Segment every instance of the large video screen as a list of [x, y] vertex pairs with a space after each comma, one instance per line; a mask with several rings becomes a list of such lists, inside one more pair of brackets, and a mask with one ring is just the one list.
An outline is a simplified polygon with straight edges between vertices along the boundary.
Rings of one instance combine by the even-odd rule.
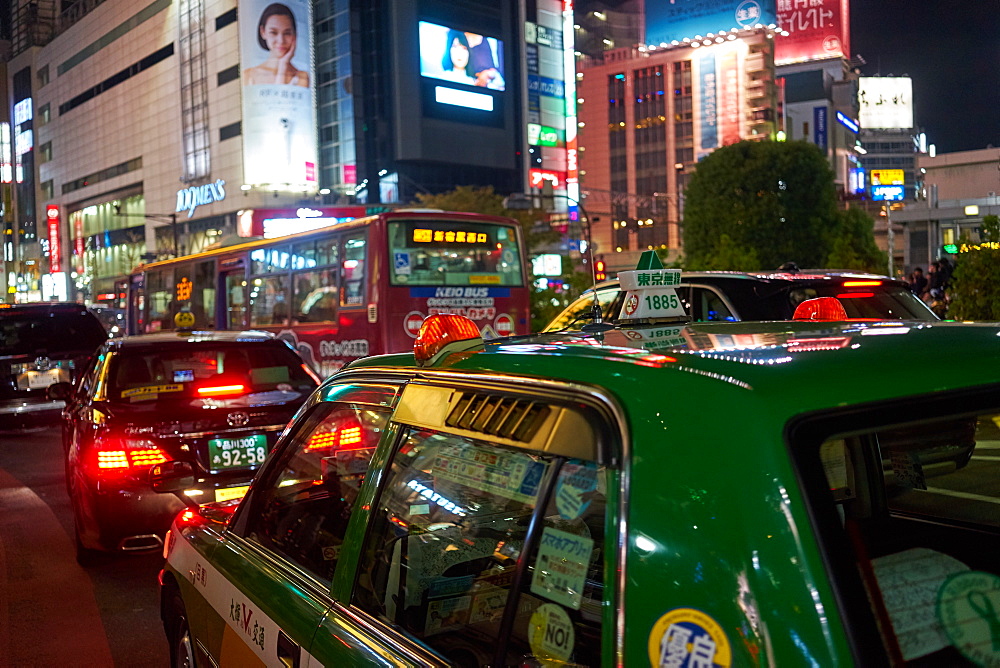
[[491, 90], [505, 91], [503, 51], [503, 42], [494, 38], [420, 20], [419, 30], [420, 74], [425, 77], [471, 86], [484, 87]]

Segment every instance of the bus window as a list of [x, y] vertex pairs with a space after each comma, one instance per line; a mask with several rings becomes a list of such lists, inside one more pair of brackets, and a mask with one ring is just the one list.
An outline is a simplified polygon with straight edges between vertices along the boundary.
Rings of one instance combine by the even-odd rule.
[[175, 288], [172, 269], [165, 268], [161, 269], [148, 271], [146, 279], [146, 301], [147, 313], [146, 332], [154, 332], [164, 330], [170, 330], [174, 329], [172, 308]]
[[244, 321], [246, 306], [246, 283], [242, 270], [226, 273], [226, 299], [227, 323], [226, 328], [230, 330], [237, 330], [245, 328]]
[[270, 275], [272, 276], [256, 277], [251, 280], [250, 291], [250, 327], [286, 324], [289, 316], [287, 294], [288, 275]]
[[298, 322], [309, 323], [335, 321], [338, 304], [337, 271], [333, 268], [316, 271], [294, 273], [294, 292], [293, 303], [295, 307], [295, 316]]
[[275, 248], [258, 248], [250, 252], [251, 266], [251, 274], [255, 275], [271, 273], [286, 273], [289, 268], [291, 259], [287, 247], [279, 247]]
[[449, 285], [523, 286], [520, 251], [515, 230], [510, 227], [497, 224], [426, 220], [416, 221], [391, 221], [388, 226], [391, 284], [416, 286]]
[[293, 271], [315, 268], [319, 266], [336, 265], [338, 256], [337, 249], [338, 237], [330, 236], [325, 238], [298, 243], [293, 245], [291, 262]]
[[[187, 311], [193, 314], [195, 318], [195, 327], [199, 329], [215, 329], [214, 313], [215, 305], [215, 273], [213, 261], [196, 263], [193, 267], [189, 265], [182, 265], [175, 270], [176, 282], [174, 288], [174, 296], [173, 313], [180, 311]], [[162, 329], [174, 329], [174, 324], [172, 318], [169, 324], [163, 323]]]
[[342, 306], [348, 306], [363, 305], [364, 299], [366, 248], [366, 242], [365, 235], [359, 235], [346, 237], [344, 242], [343, 281]]

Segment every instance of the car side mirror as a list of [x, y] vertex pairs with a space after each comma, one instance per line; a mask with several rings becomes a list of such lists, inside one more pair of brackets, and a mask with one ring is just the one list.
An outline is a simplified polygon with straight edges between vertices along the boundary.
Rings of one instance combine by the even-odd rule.
[[74, 393], [74, 387], [71, 383], [65, 382], [58, 382], [50, 385], [46, 388], [46, 395], [49, 400], [58, 400], [69, 401], [72, 397]]
[[169, 461], [151, 466], [149, 473], [149, 482], [154, 491], [160, 493], [173, 493], [187, 505], [193, 507], [198, 507], [197, 503], [184, 494], [185, 490], [194, 486], [195, 482], [194, 467], [190, 462], [182, 461]]

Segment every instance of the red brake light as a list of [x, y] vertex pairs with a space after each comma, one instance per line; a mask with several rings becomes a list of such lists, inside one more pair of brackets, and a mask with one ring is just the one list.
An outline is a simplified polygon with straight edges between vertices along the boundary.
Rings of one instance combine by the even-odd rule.
[[363, 442], [364, 438], [363, 428], [358, 418], [351, 418], [338, 425], [330, 427], [328, 431], [317, 431], [312, 434], [306, 447], [306, 451], [329, 450], [339, 450], [352, 449], [347, 446], [357, 446]]
[[838, 299], [833, 297], [821, 297], [807, 300], [805, 300], [797, 306], [792, 319], [794, 320], [831, 321], [842, 320], [847, 320], [847, 315], [845, 309]]
[[243, 384], [232, 384], [228, 385], [201, 387], [197, 389], [197, 394], [202, 397], [212, 397], [234, 395], [242, 394], [246, 392], [246, 386]]
[[414, 356], [418, 362], [426, 362], [439, 352], [449, 343], [480, 338], [480, 332], [477, 326], [467, 317], [455, 314], [434, 314], [426, 318], [421, 325], [414, 346]]
[[96, 442], [95, 460], [97, 472], [106, 475], [133, 473], [167, 461], [167, 457], [163, 450], [152, 441], [146, 440], [132, 440], [115, 437], [104, 437]]
[[880, 280], [859, 280], [855, 281], [846, 281], [843, 283], [843, 287], [861, 287], [880, 286], [883, 282]]

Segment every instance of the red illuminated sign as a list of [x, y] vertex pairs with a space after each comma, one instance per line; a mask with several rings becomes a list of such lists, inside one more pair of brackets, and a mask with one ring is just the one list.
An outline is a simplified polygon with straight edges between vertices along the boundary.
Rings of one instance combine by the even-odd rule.
[[59, 208], [54, 205], [46, 205], [46, 215], [48, 227], [49, 248], [50, 260], [50, 273], [57, 273], [62, 271], [62, 253], [60, 229]]
[[849, 40], [849, 19], [848, 0], [777, 0], [777, 16], [780, 29], [789, 32], [788, 36], [777, 36], [775, 40], [775, 61], [777, 65], [850, 55]]
[[533, 188], [541, 188], [545, 182], [551, 183], [553, 188], [562, 188], [566, 181], [566, 173], [555, 171], [539, 169], [529, 169], [529, 185]]

